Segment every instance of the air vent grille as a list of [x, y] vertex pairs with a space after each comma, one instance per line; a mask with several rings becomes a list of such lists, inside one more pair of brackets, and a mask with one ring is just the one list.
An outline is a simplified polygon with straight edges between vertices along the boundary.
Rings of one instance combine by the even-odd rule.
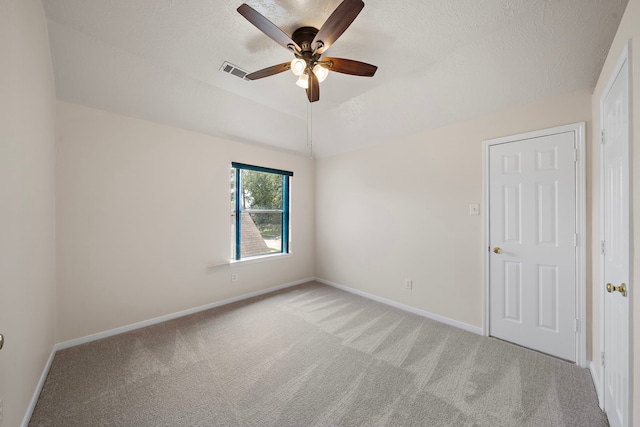
[[235, 65], [225, 61], [222, 65], [220, 69], [222, 71], [226, 73], [228, 73], [240, 78], [246, 80], [245, 77], [248, 73], [248, 72], [240, 68]]

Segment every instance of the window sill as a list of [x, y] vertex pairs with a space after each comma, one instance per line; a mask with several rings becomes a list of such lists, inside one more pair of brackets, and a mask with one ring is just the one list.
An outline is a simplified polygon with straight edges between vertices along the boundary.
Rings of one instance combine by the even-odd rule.
[[230, 260], [226, 262], [216, 263], [209, 263], [207, 266], [208, 268], [213, 269], [220, 267], [234, 267], [242, 265], [250, 264], [291, 257], [293, 253], [287, 253], [285, 254], [279, 253], [275, 254], [265, 255], [245, 258], [240, 260]]
[[273, 254], [250, 257], [239, 260], [231, 260], [229, 264], [232, 267], [239, 265], [249, 264], [268, 261], [278, 259], [287, 258], [293, 255], [290, 253], [276, 253], [278, 254]]

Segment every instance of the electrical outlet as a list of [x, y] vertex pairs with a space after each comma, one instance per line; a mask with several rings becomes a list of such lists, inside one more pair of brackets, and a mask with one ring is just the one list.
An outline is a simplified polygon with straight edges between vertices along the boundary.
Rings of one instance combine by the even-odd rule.
[[405, 279], [404, 284], [405, 289], [410, 290], [412, 290], [412, 280], [410, 279]]
[[231, 276], [231, 281], [234, 282], [238, 280], [238, 274], [236, 273], [232, 273]]

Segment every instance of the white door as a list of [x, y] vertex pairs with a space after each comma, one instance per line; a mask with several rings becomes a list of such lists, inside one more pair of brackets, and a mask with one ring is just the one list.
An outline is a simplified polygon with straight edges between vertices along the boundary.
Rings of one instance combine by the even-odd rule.
[[576, 257], [577, 235], [576, 167], [577, 153], [575, 132], [567, 131], [489, 146], [489, 182], [488, 187], [489, 217], [489, 335], [571, 361], [576, 361]]
[[601, 189], [602, 211], [602, 245], [601, 262], [602, 270], [601, 293], [603, 300], [603, 335], [604, 365], [603, 369], [604, 383], [604, 408], [612, 427], [630, 426], [630, 394], [629, 371], [630, 357], [629, 339], [630, 245], [629, 238], [630, 231], [629, 182], [629, 138], [628, 61], [624, 60], [609, 91], [606, 91], [601, 105], [602, 111]]

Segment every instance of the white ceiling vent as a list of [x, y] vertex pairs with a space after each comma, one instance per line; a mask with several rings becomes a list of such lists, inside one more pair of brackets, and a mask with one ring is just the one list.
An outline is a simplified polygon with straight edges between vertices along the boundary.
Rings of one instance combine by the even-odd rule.
[[226, 61], [222, 64], [222, 65], [220, 69], [222, 71], [231, 74], [240, 78], [245, 79], [245, 77], [248, 73], [248, 72]]

